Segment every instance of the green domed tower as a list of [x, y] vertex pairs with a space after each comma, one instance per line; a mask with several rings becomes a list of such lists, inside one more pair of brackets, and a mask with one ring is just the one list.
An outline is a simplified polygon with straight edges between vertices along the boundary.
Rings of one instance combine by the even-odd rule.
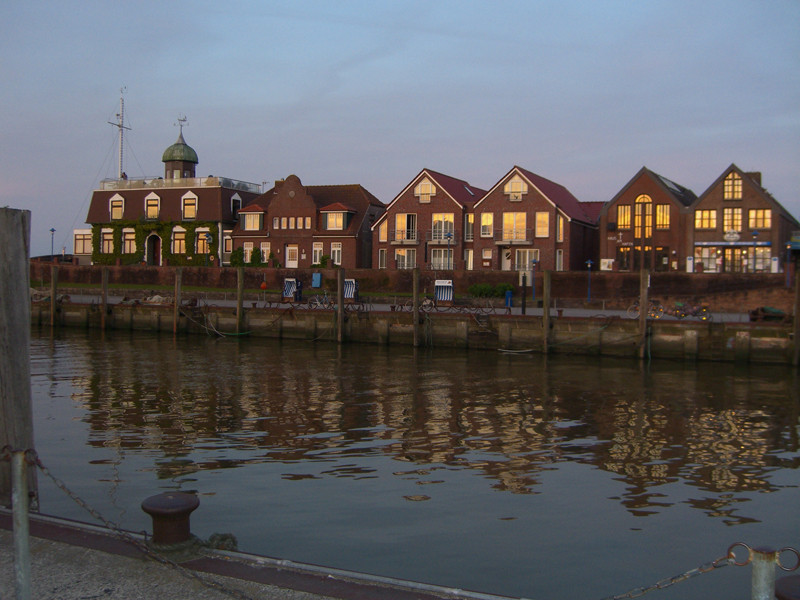
[[195, 165], [198, 164], [198, 156], [194, 149], [187, 144], [184, 139], [181, 131], [178, 140], [164, 151], [161, 161], [165, 163], [165, 179], [195, 178]]

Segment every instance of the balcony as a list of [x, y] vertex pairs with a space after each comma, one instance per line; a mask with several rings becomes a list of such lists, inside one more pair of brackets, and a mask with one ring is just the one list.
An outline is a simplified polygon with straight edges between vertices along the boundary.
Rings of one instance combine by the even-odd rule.
[[418, 245], [418, 230], [414, 229], [398, 229], [389, 232], [389, 238], [392, 245]]
[[210, 177], [167, 179], [160, 177], [148, 177], [121, 179], [105, 179], [100, 182], [100, 190], [160, 189], [169, 188], [189, 188], [220, 187], [261, 194], [261, 185], [227, 178], [208, 176]]
[[503, 245], [528, 244], [532, 242], [532, 229], [505, 228], [503, 229], [496, 229], [494, 232], [494, 240], [496, 244]]
[[458, 243], [459, 239], [453, 231], [447, 231], [435, 230], [426, 232], [426, 239], [430, 244], [439, 245], [452, 245]]

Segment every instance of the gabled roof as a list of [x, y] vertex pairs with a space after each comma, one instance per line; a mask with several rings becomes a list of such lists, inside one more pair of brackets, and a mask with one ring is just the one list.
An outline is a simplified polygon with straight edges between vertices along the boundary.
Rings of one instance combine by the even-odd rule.
[[601, 212], [606, 202], [600, 201], [587, 201], [585, 202], [581, 202], [582, 207], [587, 216], [591, 219], [591, 222], [596, 224], [600, 217]]
[[329, 205], [319, 208], [319, 212], [357, 212], [356, 210], [343, 204], [339, 202], [336, 202]]
[[695, 206], [700, 204], [712, 190], [718, 187], [731, 172], [735, 172], [742, 177], [743, 183], [747, 182], [766, 200], [770, 203], [774, 204], [780, 212], [797, 226], [800, 227], [800, 222], [793, 216], [761, 185], [760, 174], [753, 174], [749, 172], [745, 172], [739, 169], [733, 162], [695, 201]]
[[463, 180], [425, 168], [421, 172], [414, 177], [411, 181], [386, 207], [386, 212], [378, 219], [372, 227], [373, 229], [379, 225], [386, 217], [395, 203], [411, 188], [417, 184], [424, 177], [428, 177], [440, 189], [445, 192], [446, 196], [460, 208], [465, 209], [471, 208], [476, 202], [486, 194], [486, 191], [476, 187]]
[[584, 203], [580, 202], [567, 188], [559, 184], [518, 166], [515, 166], [507, 173], [476, 203], [476, 207], [493, 191], [501, 185], [515, 172], [525, 179], [530, 185], [534, 187], [547, 199], [570, 219], [593, 224], [597, 221], [590, 217], [584, 210]]
[[265, 212], [265, 209], [261, 205], [256, 202], [252, 202], [245, 207], [238, 210], [238, 212], [243, 213], [249, 213], [251, 212], [256, 213], [261, 212]]
[[687, 208], [691, 207], [693, 203], [697, 201], [697, 197], [693, 191], [670, 180], [665, 177], [658, 174], [643, 166], [612, 199], [605, 203], [600, 213], [601, 215], [607, 213], [609, 207], [615, 203], [633, 184], [639, 178], [644, 175], [652, 179], [667, 195], [673, 199], [675, 203]]

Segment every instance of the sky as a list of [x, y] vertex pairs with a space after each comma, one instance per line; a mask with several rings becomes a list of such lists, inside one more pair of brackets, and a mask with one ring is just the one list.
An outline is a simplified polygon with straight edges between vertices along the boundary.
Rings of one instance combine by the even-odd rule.
[[102, 179], [118, 175], [118, 129], [114, 127], [125, 88], [124, 170], [130, 177], [163, 176], [162, 152], [178, 138], [178, 117], [185, 116], [184, 140], [198, 152], [197, 176], [216, 175], [267, 185], [295, 173], [306, 185], [361, 184], [387, 205], [425, 167], [489, 189], [516, 164], [565, 186], [581, 201], [608, 201], [644, 166], [701, 195], [732, 162], [745, 171], [761, 171], [763, 187], [800, 220], [800, 0], [540, 1], [357, 0], [231, 1], [74, 1], [6, 0], [0, 7], [0, 206], [31, 211], [31, 256], [72, 250], [72, 229], [85, 227], [91, 193]]

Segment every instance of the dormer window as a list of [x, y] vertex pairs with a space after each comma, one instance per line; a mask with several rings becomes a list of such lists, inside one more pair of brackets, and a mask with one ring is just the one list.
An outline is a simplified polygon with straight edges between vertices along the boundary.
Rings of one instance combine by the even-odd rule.
[[418, 198], [420, 203], [430, 203], [431, 197], [436, 195], [436, 188], [428, 178], [424, 178], [414, 189], [414, 195]]
[[182, 220], [195, 220], [197, 217], [197, 212], [198, 200], [197, 196], [191, 193], [188, 193], [182, 197]]
[[344, 229], [344, 212], [333, 212], [331, 213], [327, 213], [327, 230], [340, 230]]
[[145, 218], [148, 220], [156, 220], [159, 218], [160, 206], [160, 198], [154, 193], [150, 193], [145, 199]]
[[243, 218], [242, 228], [246, 231], [259, 231], [262, 227], [263, 213], [245, 213], [241, 215]]
[[110, 217], [111, 220], [120, 220], [123, 218], [124, 208], [124, 199], [119, 194], [115, 194], [109, 201], [109, 205]]
[[725, 200], [742, 200], [742, 178], [738, 173], [730, 172], [724, 181], [724, 187], [723, 191]]
[[231, 209], [232, 219], [236, 219], [241, 207], [242, 202], [241, 198], [238, 193], [231, 196]]
[[507, 195], [510, 201], [521, 201], [523, 195], [528, 193], [528, 186], [519, 175], [515, 175], [512, 179], [507, 182], [504, 187], [504, 194]]

